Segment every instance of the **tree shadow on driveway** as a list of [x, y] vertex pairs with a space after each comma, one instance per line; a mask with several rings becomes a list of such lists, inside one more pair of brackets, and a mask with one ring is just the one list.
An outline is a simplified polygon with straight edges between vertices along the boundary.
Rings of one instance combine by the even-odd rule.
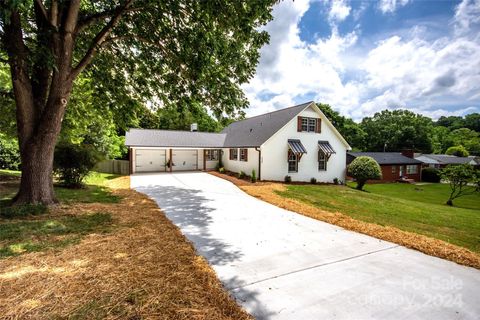
[[[170, 186], [150, 185], [135, 188], [136, 190], [145, 194], [156, 201], [160, 208], [173, 223], [180, 228], [182, 232], [193, 244], [199, 254], [206, 258], [213, 267], [218, 266], [227, 266], [233, 264], [241, 259], [243, 255], [241, 251], [222, 241], [214, 237], [209, 230], [213, 221], [212, 214], [216, 209], [208, 203], [213, 202], [201, 194], [201, 190], [181, 188]], [[237, 276], [226, 279], [220, 276], [220, 279], [225, 287], [229, 290], [232, 295], [236, 297], [241, 297], [240, 303], [247, 307], [248, 311], [258, 319], [269, 319], [272, 313], [267, 310], [257, 298], [258, 292], [249, 290], [242, 287], [243, 283]]]

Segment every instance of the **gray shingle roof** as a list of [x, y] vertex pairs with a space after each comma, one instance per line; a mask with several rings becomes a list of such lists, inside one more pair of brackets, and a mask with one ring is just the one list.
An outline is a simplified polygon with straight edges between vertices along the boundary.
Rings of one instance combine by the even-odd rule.
[[279, 130], [308, 106], [314, 102], [309, 102], [295, 106], [275, 111], [232, 123], [221, 132], [227, 134], [225, 142], [225, 146], [230, 147], [259, 147], [271, 137], [275, 133]]
[[131, 129], [126, 132], [126, 138], [125, 143], [127, 146], [142, 147], [172, 147], [213, 148], [218, 148], [224, 145], [226, 135], [222, 133], [193, 132], [187, 131], [161, 130], [138, 129]]
[[371, 157], [375, 160], [381, 165], [394, 164], [421, 164], [422, 162], [405, 156], [400, 153], [394, 152], [349, 152], [347, 153], [355, 158], [361, 156], [367, 156]]
[[424, 154], [420, 155], [423, 157], [427, 157], [436, 161], [440, 164], [462, 164], [471, 162], [475, 158], [473, 157], [459, 157], [451, 155], [437, 154]]
[[126, 132], [126, 145], [136, 147], [188, 147], [197, 148], [244, 147], [259, 147], [293, 118], [297, 115], [313, 102], [308, 102], [295, 106], [279, 110], [232, 123], [220, 133], [213, 133], [182, 131], [159, 130], [139, 129], [131, 129]]

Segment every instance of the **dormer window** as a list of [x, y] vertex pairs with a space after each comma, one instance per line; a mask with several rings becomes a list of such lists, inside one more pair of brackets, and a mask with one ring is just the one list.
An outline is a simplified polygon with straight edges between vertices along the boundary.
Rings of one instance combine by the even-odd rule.
[[321, 121], [319, 118], [299, 117], [298, 118], [298, 132], [313, 132], [320, 133], [321, 131]]

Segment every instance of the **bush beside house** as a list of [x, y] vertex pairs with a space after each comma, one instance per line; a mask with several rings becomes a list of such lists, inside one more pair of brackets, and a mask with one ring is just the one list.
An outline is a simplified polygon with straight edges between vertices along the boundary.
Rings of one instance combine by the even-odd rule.
[[381, 179], [382, 175], [380, 165], [371, 157], [365, 156], [361, 156], [354, 159], [348, 167], [348, 172], [350, 176], [356, 179], [357, 185], [357, 190], [363, 190], [363, 187], [368, 180]]
[[439, 170], [435, 168], [424, 168], [422, 171], [422, 181], [427, 182], [439, 183], [441, 180], [441, 175], [440, 170]]
[[55, 150], [54, 163], [54, 172], [57, 174], [62, 185], [68, 188], [81, 188], [83, 180], [95, 166], [101, 158], [98, 152], [90, 145], [61, 144], [57, 146]]

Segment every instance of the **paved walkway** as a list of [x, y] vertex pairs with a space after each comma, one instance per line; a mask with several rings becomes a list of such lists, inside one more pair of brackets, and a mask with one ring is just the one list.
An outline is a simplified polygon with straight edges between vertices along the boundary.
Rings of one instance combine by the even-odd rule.
[[205, 257], [214, 268], [222, 282], [245, 308], [258, 319], [436, 319], [480, 319], [480, 271], [426, 255], [391, 243], [353, 232], [276, 207], [246, 194], [229, 182], [205, 173], [175, 173], [171, 174], [145, 174], [132, 176], [132, 187], [154, 199], [166, 214], [194, 244], [198, 252]]

